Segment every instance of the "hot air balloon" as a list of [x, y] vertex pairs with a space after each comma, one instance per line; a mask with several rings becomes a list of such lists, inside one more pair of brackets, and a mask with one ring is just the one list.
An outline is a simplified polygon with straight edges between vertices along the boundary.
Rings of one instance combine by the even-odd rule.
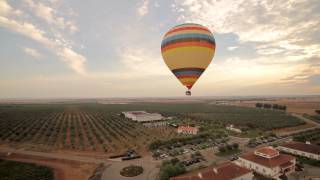
[[192, 23], [187, 23], [176, 26], [172, 28], [165, 34], [161, 44], [161, 48], [162, 56], [167, 66], [183, 85], [187, 87], [186, 95], [191, 95], [191, 89], [196, 82], [211, 62], [215, 52], [215, 40], [211, 31], [207, 28], [201, 25]]

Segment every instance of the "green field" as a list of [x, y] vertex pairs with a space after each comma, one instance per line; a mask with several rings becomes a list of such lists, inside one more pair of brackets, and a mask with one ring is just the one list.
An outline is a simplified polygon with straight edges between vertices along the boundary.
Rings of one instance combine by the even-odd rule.
[[174, 116], [173, 122], [194, 124], [201, 127], [201, 132], [214, 133], [219, 133], [225, 131], [225, 125], [230, 124], [234, 124], [249, 130], [258, 130], [262, 131], [303, 124], [301, 120], [278, 111], [265, 110], [261, 109], [227, 106], [220, 106], [203, 103], [182, 104], [146, 103], [122, 104], [104, 104], [88, 103], [86, 104], [50, 104], [16, 105], [0, 105], [0, 142], [5, 143], [14, 143], [19, 144], [23, 143], [48, 146], [58, 149], [68, 149], [89, 150], [109, 152], [114, 152], [129, 148], [147, 147], [148, 144], [156, 140], [167, 139], [173, 138], [177, 136], [174, 128], [167, 128], [160, 130], [150, 129], [118, 115], [123, 111], [144, 110], [151, 112], [159, 112], [166, 116]]
[[35, 164], [29, 163], [25, 163], [13, 161], [4, 160], [0, 159], [0, 179], [3, 180], [52, 180], [54, 179], [54, 175], [53, 170], [49, 168], [44, 166], [40, 166]]

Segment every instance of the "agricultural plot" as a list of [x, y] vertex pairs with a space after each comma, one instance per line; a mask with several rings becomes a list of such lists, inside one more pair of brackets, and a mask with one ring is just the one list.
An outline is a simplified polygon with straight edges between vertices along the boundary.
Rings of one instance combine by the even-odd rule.
[[286, 113], [259, 109], [227, 106], [217, 106], [204, 103], [182, 104], [146, 103], [124, 104], [99, 104], [90, 103], [86, 104], [58, 104], [36, 105], [0, 105], [0, 144], [27, 145], [34, 145], [38, 148], [42, 147], [49, 149], [66, 149], [84, 151], [94, 151], [110, 153], [122, 152], [129, 148], [139, 150], [146, 150], [149, 144], [157, 140], [169, 139], [182, 136], [175, 134], [175, 129], [171, 127], [153, 128], [147, 128], [138, 123], [136, 123], [119, 115], [122, 111], [139, 110], [145, 110], [151, 112], [158, 112], [166, 116], [173, 116], [177, 120], [182, 122], [189, 121], [201, 126], [203, 132], [213, 132], [218, 133], [218, 131], [223, 132], [226, 124], [231, 123], [237, 125], [266, 130], [302, 124], [303, 122], [296, 118], [285, 114]]
[[313, 144], [315, 144], [320, 145], [320, 129], [318, 128], [316, 129], [315, 129], [299, 133], [294, 135], [293, 138], [294, 140], [304, 142], [308, 141], [312, 143]]
[[116, 152], [130, 148], [139, 149], [147, 146], [150, 142], [158, 139], [174, 137], [175, 134], [171, 128], [164, 128], [150, 129], [146, 128], [140, 124], [133, 122], [118, 115], [117, 112], [107, 112], [96, 108], [79, 105], [43, 105], [35, 106], [28, 106], [12, 108], [13, 107], [2, 107], [0, 111], [0, 139], [2, 144], [6, 143], [19, 145], [24, 144], [32, 144], [49, 149], [67, 149], [87, 151]]

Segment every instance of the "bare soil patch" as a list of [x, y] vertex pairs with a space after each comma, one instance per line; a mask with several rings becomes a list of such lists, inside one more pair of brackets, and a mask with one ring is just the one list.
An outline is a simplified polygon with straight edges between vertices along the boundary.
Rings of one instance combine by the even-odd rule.
[[249, 101], [243, 100], [245, 101], [236, 101], [232, 102], [232, 105], [248, 107], [255, 107], [256, 102], [262, 103], [277, 104], [286, 105], [287, 107], [287, 112], [292, 113], [305, 114], [309, 114], [311, 115], [315, 114], [315, 110], [320, 108], [320, 97], [300, 97], [302, 98], [296, 97], [298, 98], [272, 98], [263, 100], [255, 101], [256, 100]]

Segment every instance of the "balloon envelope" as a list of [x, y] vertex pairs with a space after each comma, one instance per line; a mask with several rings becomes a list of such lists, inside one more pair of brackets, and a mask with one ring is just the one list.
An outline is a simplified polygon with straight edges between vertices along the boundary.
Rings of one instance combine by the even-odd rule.
[[207, 28], [201, 25], [192, 23], [188, 23], [186, 24], [178, 25], [169, 30], [165, 35], [162, 42], [161, 47], [162, 56], [165, 62], [169, 68], [178, 79], [181, 83], [189, 89], [193, 88], [192, 87], [211, 62], [215, 52], [215, 40], [211, 31]]

